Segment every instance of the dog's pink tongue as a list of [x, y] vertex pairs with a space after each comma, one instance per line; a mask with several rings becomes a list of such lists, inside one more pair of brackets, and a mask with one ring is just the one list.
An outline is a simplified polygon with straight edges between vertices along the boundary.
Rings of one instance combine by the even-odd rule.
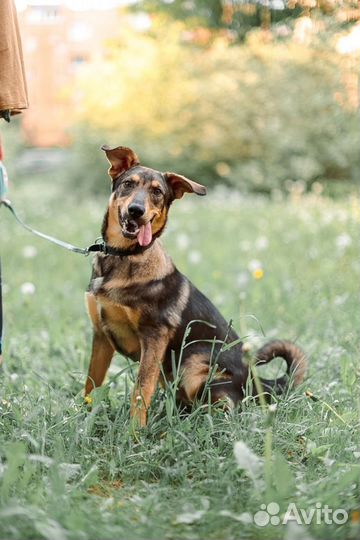
[[139, 230], [138, 236], [137, 237], [138, 243], [142, 246], [147, 246], [151, 243], [152, 239], [152, 233], [151, 224], [149, 221], [146, 225], [142, 225]]

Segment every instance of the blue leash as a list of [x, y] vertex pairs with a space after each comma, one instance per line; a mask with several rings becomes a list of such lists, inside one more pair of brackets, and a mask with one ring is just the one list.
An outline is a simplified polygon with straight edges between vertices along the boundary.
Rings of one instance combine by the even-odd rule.
[[[134, 254], [139, 250], [123, 250], [107, 245], [102, 238], [98, 238], [95, 243], [85, 248], [77, 247], [73, 245], [36, 230], [25, 223], [20, 218], [12, 204], [6, 197], [8, 184], [8, 179], [6, 169], [0, 159], [0, 207], [5, 206], [12, 214], [18, 223], [25, 229], [35, 235], [69, 251], [87, 256], [92, 252], [99, 252], [110, 255], [122, 257], [132, 254]], [[2, 361], [3, 325], [2, 285], [1, 272], [1, 259], [0, 261], [0, 365]]]
[[93, 250], [91, 245], [87, 248], [80, 248], [68, 243], [36, 230], [25, 223], [21, 220], [17, 213], [15, 209], [9, 200], [5, 199], [0, 199], [0, 203], [10, 210], [13, 215], [18, 223], [24, 228], [33, 234], [41, 238], [51, 242], [58, 246], [73, 252], [78, 253], [85, 255], [88, 255], [90, 251], [101, 251], [99, 250]]

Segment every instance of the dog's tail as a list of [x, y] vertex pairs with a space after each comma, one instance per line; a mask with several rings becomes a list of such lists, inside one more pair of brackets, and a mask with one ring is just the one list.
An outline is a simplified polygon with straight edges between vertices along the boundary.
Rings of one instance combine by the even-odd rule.
[[255, 353], [256, 365], [266, 364], [275, 358], [279, 357], [285, 360], [287, 365], [287, 369], [286, 374], [273, 380], [264, 379], [260, 377], [261, 383], [265, 392], [272, 392], [281, 393], [285, 391], [289, 384], [289, 377], [291, 378], [295, 386], [299, 385], [303, 380], [307, 366], [307, 361], [304, 352], [296, 345], [293, 342], [285, 340], [273, 340], [266, 344]]

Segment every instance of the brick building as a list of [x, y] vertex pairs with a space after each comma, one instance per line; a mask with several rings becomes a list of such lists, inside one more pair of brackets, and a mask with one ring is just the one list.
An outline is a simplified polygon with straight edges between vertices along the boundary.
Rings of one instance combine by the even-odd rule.
[[[106, 0], [96, 3], [106, 7], [102, 9], [91, 9], [92, 1], [54, 2], [27, 2], [22, 6], [18, 1], [18, 11], [29, 91], [30, 108], [23, 114], [22, 124], [26, 140], [32, 145], [44, 147], [58, 145], [66, 145], [70, 142], [69, 129], [72, 123], [75, 109], [81, 97], [76, 91], [76, 87], [73, 83], [77, 74], [87, 63], [97, 61], [103, 57], [106, 41], [119, 35], [121, 24], [126, 15], [115, 5], [121, 3], [116, 1], [106, 4]], [[85, 9], [78, 9], [82, 4]]]

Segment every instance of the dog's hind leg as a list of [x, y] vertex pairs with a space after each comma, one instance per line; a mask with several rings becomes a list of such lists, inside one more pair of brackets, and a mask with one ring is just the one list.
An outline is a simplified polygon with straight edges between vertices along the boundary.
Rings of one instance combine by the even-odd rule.
[[211, 374], [211, 368], [209, 364], [209, 354], [203, 353], [195, 353], [190, 355], [185, 361], [182, 370], [179, 397], [182, 401], [186, 395], [186, 401], [190, 403], [201, 399], [206, 400], [210, 398], [211, 403], [216, 403], [222, 401], [227, 402], [232, 408], [242, 397], [242, 390], [234, 384], [232, 375], [223, 371], [219, 370]]
[[209, 375], [209, 355], [206, 353], [193, 353], [184, 362], [181, 372], [181, 380], [180, 385], [181, 395], [185, 395], [186, 401], [190, 403], [194, 401], [197, 397], [200, 398], [200, 390], [203, 389]]

